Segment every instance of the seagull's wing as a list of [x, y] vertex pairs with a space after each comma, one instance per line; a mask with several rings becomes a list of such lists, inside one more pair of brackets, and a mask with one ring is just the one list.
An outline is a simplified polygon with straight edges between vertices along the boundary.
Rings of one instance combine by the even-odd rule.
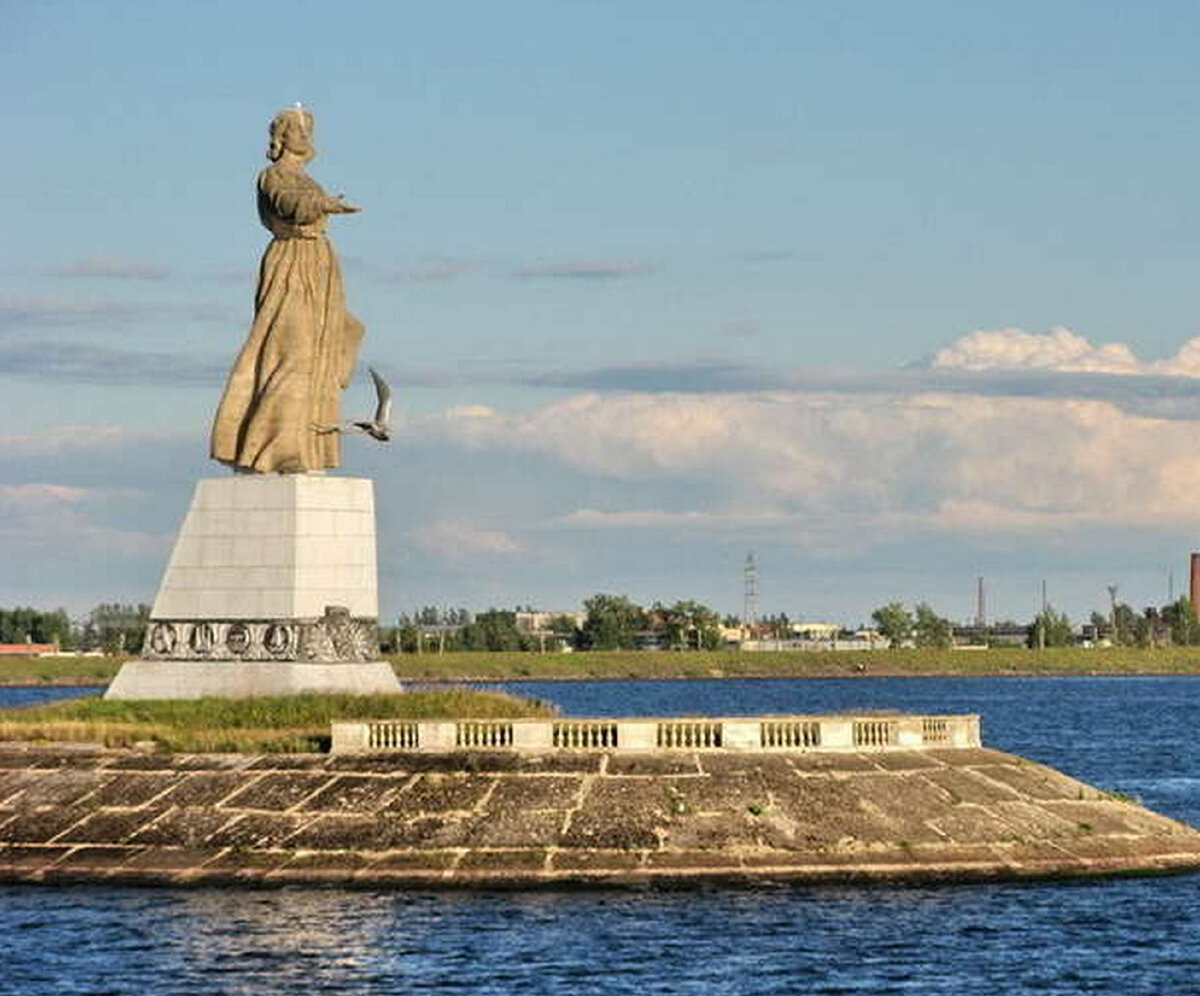
[[377, 406], [374, 418], [374, 422], [379, 426], [385, 428], [390, 426], [390, 421], [392, 401], [392, 392], [389, 386], [382, 376], [372, 367], [367, 368], [374, 382], [377, 395]]

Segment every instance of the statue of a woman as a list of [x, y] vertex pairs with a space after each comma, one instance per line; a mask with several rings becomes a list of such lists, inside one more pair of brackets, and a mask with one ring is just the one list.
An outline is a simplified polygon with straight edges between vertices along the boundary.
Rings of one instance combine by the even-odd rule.
[[347, 312], [340, 266], [325, 233], [327, 215], [359, 211], [339, 197], [329, 197], [304, 169], [314, 155], [312, 114], [299, 107], [280, 112], [271, 123], [268, 157], [273, 161], [258, 177], [258, 209], [261, 222], [274, 236], [261, 261], [253, 327], [231, 372], [213, 426], [210, 456], [241, 471], [295, 473], [340, 466], [339, 433], [326, 430], [339, 422], [340, 391], [349, 384], [364, 326]]

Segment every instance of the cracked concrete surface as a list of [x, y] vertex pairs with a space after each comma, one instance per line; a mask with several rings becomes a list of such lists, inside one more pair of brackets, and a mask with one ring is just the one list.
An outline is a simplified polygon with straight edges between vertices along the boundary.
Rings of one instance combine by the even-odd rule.
[[506, 886], [780, 881], [955, 880], [1164, 872], [1200, 869], [1200, 832], [1038, 764], [988, 749], [843, 754], [683, 752], [634, 756], [562, 751], [544, 755], [508, 752], [331, 756], [150, 755], [125, 750], [0, 745], [0, 881], [116, 881], [169, 884], [328, 883], [369, 887]]

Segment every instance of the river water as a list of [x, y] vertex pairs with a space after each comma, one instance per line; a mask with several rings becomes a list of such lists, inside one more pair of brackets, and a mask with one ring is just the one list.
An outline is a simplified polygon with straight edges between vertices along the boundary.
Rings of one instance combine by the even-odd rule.
[[[431, 994], [955, 994], [1200, 994], [1200, 875], [1074, 883], [838, 888], [788, 887], [654, 891], [399, 893], [331, 889], [183, 890], [97, 886], [0, 888], [0, 994], [50, 994], [396, 994], [412, 988]], [[1200, 826], [1200, 678], [885, 679], [656, 682], [513, 683], [510, 690], [555, 701], [567, 715], [727, 715], [871, 709], [983, 714], [985, 743], [1043, 761], [1099, 786], [1130, 793], [1160, 811]], [[0, 704], [68, 693], [0, 689]]]

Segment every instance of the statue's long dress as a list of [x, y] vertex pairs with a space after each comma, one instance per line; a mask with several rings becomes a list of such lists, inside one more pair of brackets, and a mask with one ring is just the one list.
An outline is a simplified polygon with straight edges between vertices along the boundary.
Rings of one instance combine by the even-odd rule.
[[337, 467], [340, 463], [339, 433], [319, 429], [337, 424], [340, 418], [340, 391], [349, 384], [363, 332], [362, 324], [347, 312], [340, 266], [324, 231], [326, 194], [302, 169], [275, 164], [259, 174], [258, 203], [261, 221], [275, 236], [264, 254], [260, 271], [254, 325], [231, 372], [213, 425], [211, 457], [242, 470], [291, 473]]

